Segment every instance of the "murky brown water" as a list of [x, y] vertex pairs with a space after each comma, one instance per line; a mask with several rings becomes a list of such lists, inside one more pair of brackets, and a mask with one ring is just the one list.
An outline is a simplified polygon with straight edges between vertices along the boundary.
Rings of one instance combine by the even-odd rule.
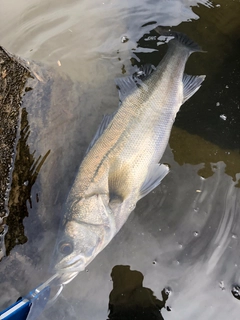
[[[213, 3], [213, 7], [198, 5], [192, 1], [101, 1], [30, 1], [2, 0], [0, 14], [0, 44], [19, 56], [40, 62], [45, 66], [53, 67], [67, 76], [56, 76], [49, 89], [52, 95], [50, 110], [48, 104], [49, 96], [42, 101], [40, 95], [38, 104], [31, 105], [31, 92], [24, 97], [29, 100], [27, 119], [30, 131], [27, 141], [28, 152], [36, 160], [50, 151], [31, 190], [31, 207], [28, 201], [28, 216], [23, 219], [25, 243], [14, 247], [8, 256], [0, 262], [0, 275], [2, 292], [0, 296], [0, 310], [48, 278], [48, 267], [56, 235], [61, 209], [87, 146], [97, 128], [103, 114], [112, 112], [118, 106], [118, 94], [114, 84], [114, 78], [121, 76], [123, 72], [131, 73], [139, 65], [148, 62], [157, 64], [166, 48], [160, 46], [161, 53], [153, 52], [151, 48], [157, 48], [156, 40], [150, 32], [156, 25], [173, 26], [175, 30], [183, 31], [200, 44], [207, 54], [193, 54], [187, 65], [187, 74], [206, 74], [207, 78], [199, 92], [184, 105], [178, 115], [163, 161], [171, 164], [171, 172], [155, 191], [140, 201], [124, 227], [108, 246], [89, 266], [87, 272], [80, 273], [76, 279], [65, 287], [58, 301], [42, 315], [41, 319], [107, 319], [109, 303], [111, 320], [121, 310], [133, 318], [132, 310], [139, 310], [140, 306], [146, 306], [149, 316], [159, 308], [164, 319], [194, 319], [204, 320], [229, 318], [234, 320], [239, 318], [239, 301], [231, 294], [232, 286], [240, 283], [239, 261], [240, 209], [239, 185], [240, 171], [239, 113], [240, 103], [239, 86], [240, 82], [239, 55], [240, 44], [239, 35], [239, 1], [220, 1]], [[163, 307], [162, 289], [171, 287], [171, 294], [166, 303], [170, 311]], [[123, 36], [128, 37], [127, 43], [122, 41]]]

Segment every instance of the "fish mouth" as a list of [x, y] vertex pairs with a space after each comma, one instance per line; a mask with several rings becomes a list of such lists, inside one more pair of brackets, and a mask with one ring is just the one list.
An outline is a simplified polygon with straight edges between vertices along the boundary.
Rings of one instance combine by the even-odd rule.
[[58, 276], [57, 280], [61, 285], [65, 285], [72, 281], [78, 274], [80, 272], [70, 272], [64, 273], [58, 272]]
[[82, 257], [76, 257], [68, 261], [64, 260], [60, 261], [55, 267], [55, 271], [56, 270], [58, 274], [62, 274], [78, 273], [81, 271], [83, 271], [85, 268], [85, 259]]
[[64, 285], [70, 282], [77, 276], [79, 272], [84, 270], [85, 268], [85, 262], [83, 258], [79, 258], [77, 259], [75, 258], [68, 262], [62, 261], [55, 267], [56, 272], [58, 275], [58, 282]]

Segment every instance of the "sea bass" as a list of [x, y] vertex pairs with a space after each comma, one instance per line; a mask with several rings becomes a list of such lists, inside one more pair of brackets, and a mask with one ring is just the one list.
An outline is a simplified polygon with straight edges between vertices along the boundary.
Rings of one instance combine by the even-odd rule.
[[202, 51], [200, 47], [186, 36], [179, 33], [174, 33], [174, 38], [168, 42], [168, 51], [157, 68], [147, 65], [134, 75], [117, 79], [116, 83], [119, 90], [120, 104], [116, 112], [112, 115], [105, 115], [96, 133], [80, 166], [77, 176], [68, 196], [60, 231], [54, 254], [55, 270], [63, 283], [69, 282], [93, 260], [99, 252], [103, 250], [124, 224], [140, 199], [157, 187], [170, 170], [167, 166], [159, 163], [167, 145], [173, 123], [181, 105], [193, 95], [199, 88], [206, 76], [191, 76], [184, 74], [185, 65], [190, 53]]

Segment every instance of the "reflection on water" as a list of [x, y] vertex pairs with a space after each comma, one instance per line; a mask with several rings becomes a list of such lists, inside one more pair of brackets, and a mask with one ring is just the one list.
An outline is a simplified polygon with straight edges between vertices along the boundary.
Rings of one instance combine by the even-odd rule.
[[235, 186], [240, 188], [239, 176], [240, 170], [239, 151], [230, 149], [224, 149], [194, 134], [190, 134], [186, 131], [179, 128], [175, 126], [172, 131], [171, 137], [169, 143], [173, 151], [174, 159], [177, 162], [181, 165], [186, 164], [193, 164], [191, 165], [203, 164], [203, 167], [200, 168], [198, 172], [199, 175], [205, 178], [212, 176], [216, 170], [216, 166], [215, 164], [223, 160], [225, 164], [225, 173], [232, 177], [233, 181], [236, 182]]
[[[14, 169], [15, 164], [13, 163], [18, 161], [18, 149], [20, 119], [21, 111], [20, 107], [21, 103], [21, 93], [29, 76], [29, 71], [23, 66], [5, 50], [0, 46], [0, 119], [1, 123], [0, 132], [0, 259], [9, 252], [7, 243], [9, 239], [9, 234], [12, 234], [14, 243], [16, 240], [12, 233], [13, 228], [13, 220], [16, 220], [19, 215], [16, 209], [13, 216], [11, 212], [12, 198], [11, 196], [14, 192], [11, 188], [11, 185], [17, 192], [16, 183], [16, 173]], [[13, 198], [18, 198], [19, 195], [16, 191]]]
[[[231, 292], [237, 294], [240, 281], [239, 266], [240, 231], [239, 210], [239, 93], [239, 2], [219, 0], [213, 9], [203, 5], [191, 8], [195, 1], [125, 1], [71, 1], [51, 2], [35, 0], [31, 2], [10, 0], [1, 2], [0, 19], [0, 29], [1, 45], [20, 56], [43, 62], [36, 72], [43, 81], [35, 96], [31, 90], [25, 96], [24, 104], [30, 129], [27, 136], [28, 154], [36, 160], [50, 152], [42, 166], [31, 192], [32, 208], [27, 203], [28, 215], [23, 221], [27, 242], [14, 248], [8, 257], [1, 261], [0, 278], [5, 295], [0, 297], [0, 307], [5, 307], [46, 279], [49, 262], [56, 235], [61, 209], [88, 144], [94, 134], [103, 114], [113, 112], [118, 104], [118, 94], [114, 84], [114, 78], [119, 77], [124, 69], [128, 73], [135, 71], [136, 67], [147, 62], [155, 64], [160, 60], [158, 49], [152, 30], [156, 25], [175, 26], [175, 30], [185, 32], [208, 52], [199, 59], [197, 54], [190, 58], [186, 71], [190, 74], [208, 74], [202, 89], [179, 112], [164, 159], [171, 167], [171, 172], [156, 190], [140, 201], [124, 227], [108, 246], [89, 266], [88, 272], [81, 272], [76, 279], [66, 287], [56, 304], [42, 315], [41, 319], [107, 319], [108, 298], [113, 286], [109, 276], [114, 266], [127, 265], [144, 275], [144, 291], [149, 293], [155, 304], [155, 297], [162, 297], [162, 289], [169, 286], [173, 290], [170, 299], [172, 311], [161, 310], [163, 319], [228, 319], [230, 313], [233, 320], [239, 318], [239, 302]], [[47, 68], [47, 64], [56, 67], [58, 71]], [[134, 279], [129, 278], [129, 285], [134, 286]], [[121, 41], [123, 36], [129, 38], [127, 42]], [[118, 304], [118, 298], [114, 298], [114, 305]], [[134, 272], [123, 268], [127, 274]], [[114, 297], [115, 287], [110, 298]]]
[[34, 154], [30, 154], [28, 145], [27, 144], [27, 140], [29, 133], [29, 127], [27, 117], [27, 112], [24, 107], [21, 111], [21, 125], [20, 136], [16, 148], [16, 153], [14, 165], [14, 169], [12, 173], [12, 177], [11, 188], [9, 196], [8, 207], [10, 213], [6, 220], [6, 224], [8, 225], [8, 231], [5, 237], [6, 254], [8, 255], [14, 246], [19, 244], [23, 244], [28, 240], [24, 233], [23, 219], [28, 216], [27, 201], [31, 208], [31, 189], [36, 180], [39, 171], [47, 157], [48, 153], [41, 159], [41, 157], [35, 160]]

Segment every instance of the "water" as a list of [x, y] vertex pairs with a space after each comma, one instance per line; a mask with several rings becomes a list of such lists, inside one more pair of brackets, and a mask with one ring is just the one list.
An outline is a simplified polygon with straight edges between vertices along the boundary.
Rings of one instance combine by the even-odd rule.
[[[192, 55], [187, 65], [187, 74], [206, 74], [207, 78], [199, 92], [182, 107], [177, 117], [163, 161], [171, 165], [171, 171], [158, 188], [141, 200], [120, 232], [100, 255], [72, 282], [65, 287], [58, 301], [42, 315], [41, 319], [108, 319], [108, 304], [111, 310], [128, 309], [129, 304], [136, 309], [141, 305], [155, 312], [158, 306], [164, 319], [226, 319], [231, 313], [231, 319], [238, 319], [240, 274], [239, 247], [240, 226], [239, 215], [239, 180], [240, 176], [239, 155], [239, 38], [239, 3], [235, 1], [217, 1], [212, 7], [191, 1], [73, 1], [24, 1], [2, 0], [0, 14], [0, 42], [7, 50], [27, 59], [38, 61], [67, 75], [59, 77], [53, 72], [53, 82], [46, 82], [45, 99], [40, 96], [36, 103], [31, 106], [31, 91], [24, 96], [29, 102], [25, 119], [23, 159], [28, 155], [31, 166], [30, 180], [24, 178], [21, 185], [30, 193], [27, 205], [21, 207], [27, 217], [22, 216], [22, 222], [8, 256], [0, 262], [0, 277], [4, 295], [0, 295], [0, 306], [4, 308], [48, 278], [48, 267], [60, 217], [61, 209], [87, 146], [95, 132], [103, 114], [112, 112], [118, 106], [118, 94], [114, 84], [114, 78], [133, 71], [143, 63], [150, 62], [156, 65], [166, 50], [163, 46], [157, 45], [156, 36], [152, 30], [156, 25], [175, 26], [175, 30], [184, 32], [200, 44], [207, 53]], [[51, 110], [47, 105], [51, 94]], [[170, 292], [170, 296], [164, 294], [167, 287]], [[156, 50], [160, 46], [160, 55]]]

